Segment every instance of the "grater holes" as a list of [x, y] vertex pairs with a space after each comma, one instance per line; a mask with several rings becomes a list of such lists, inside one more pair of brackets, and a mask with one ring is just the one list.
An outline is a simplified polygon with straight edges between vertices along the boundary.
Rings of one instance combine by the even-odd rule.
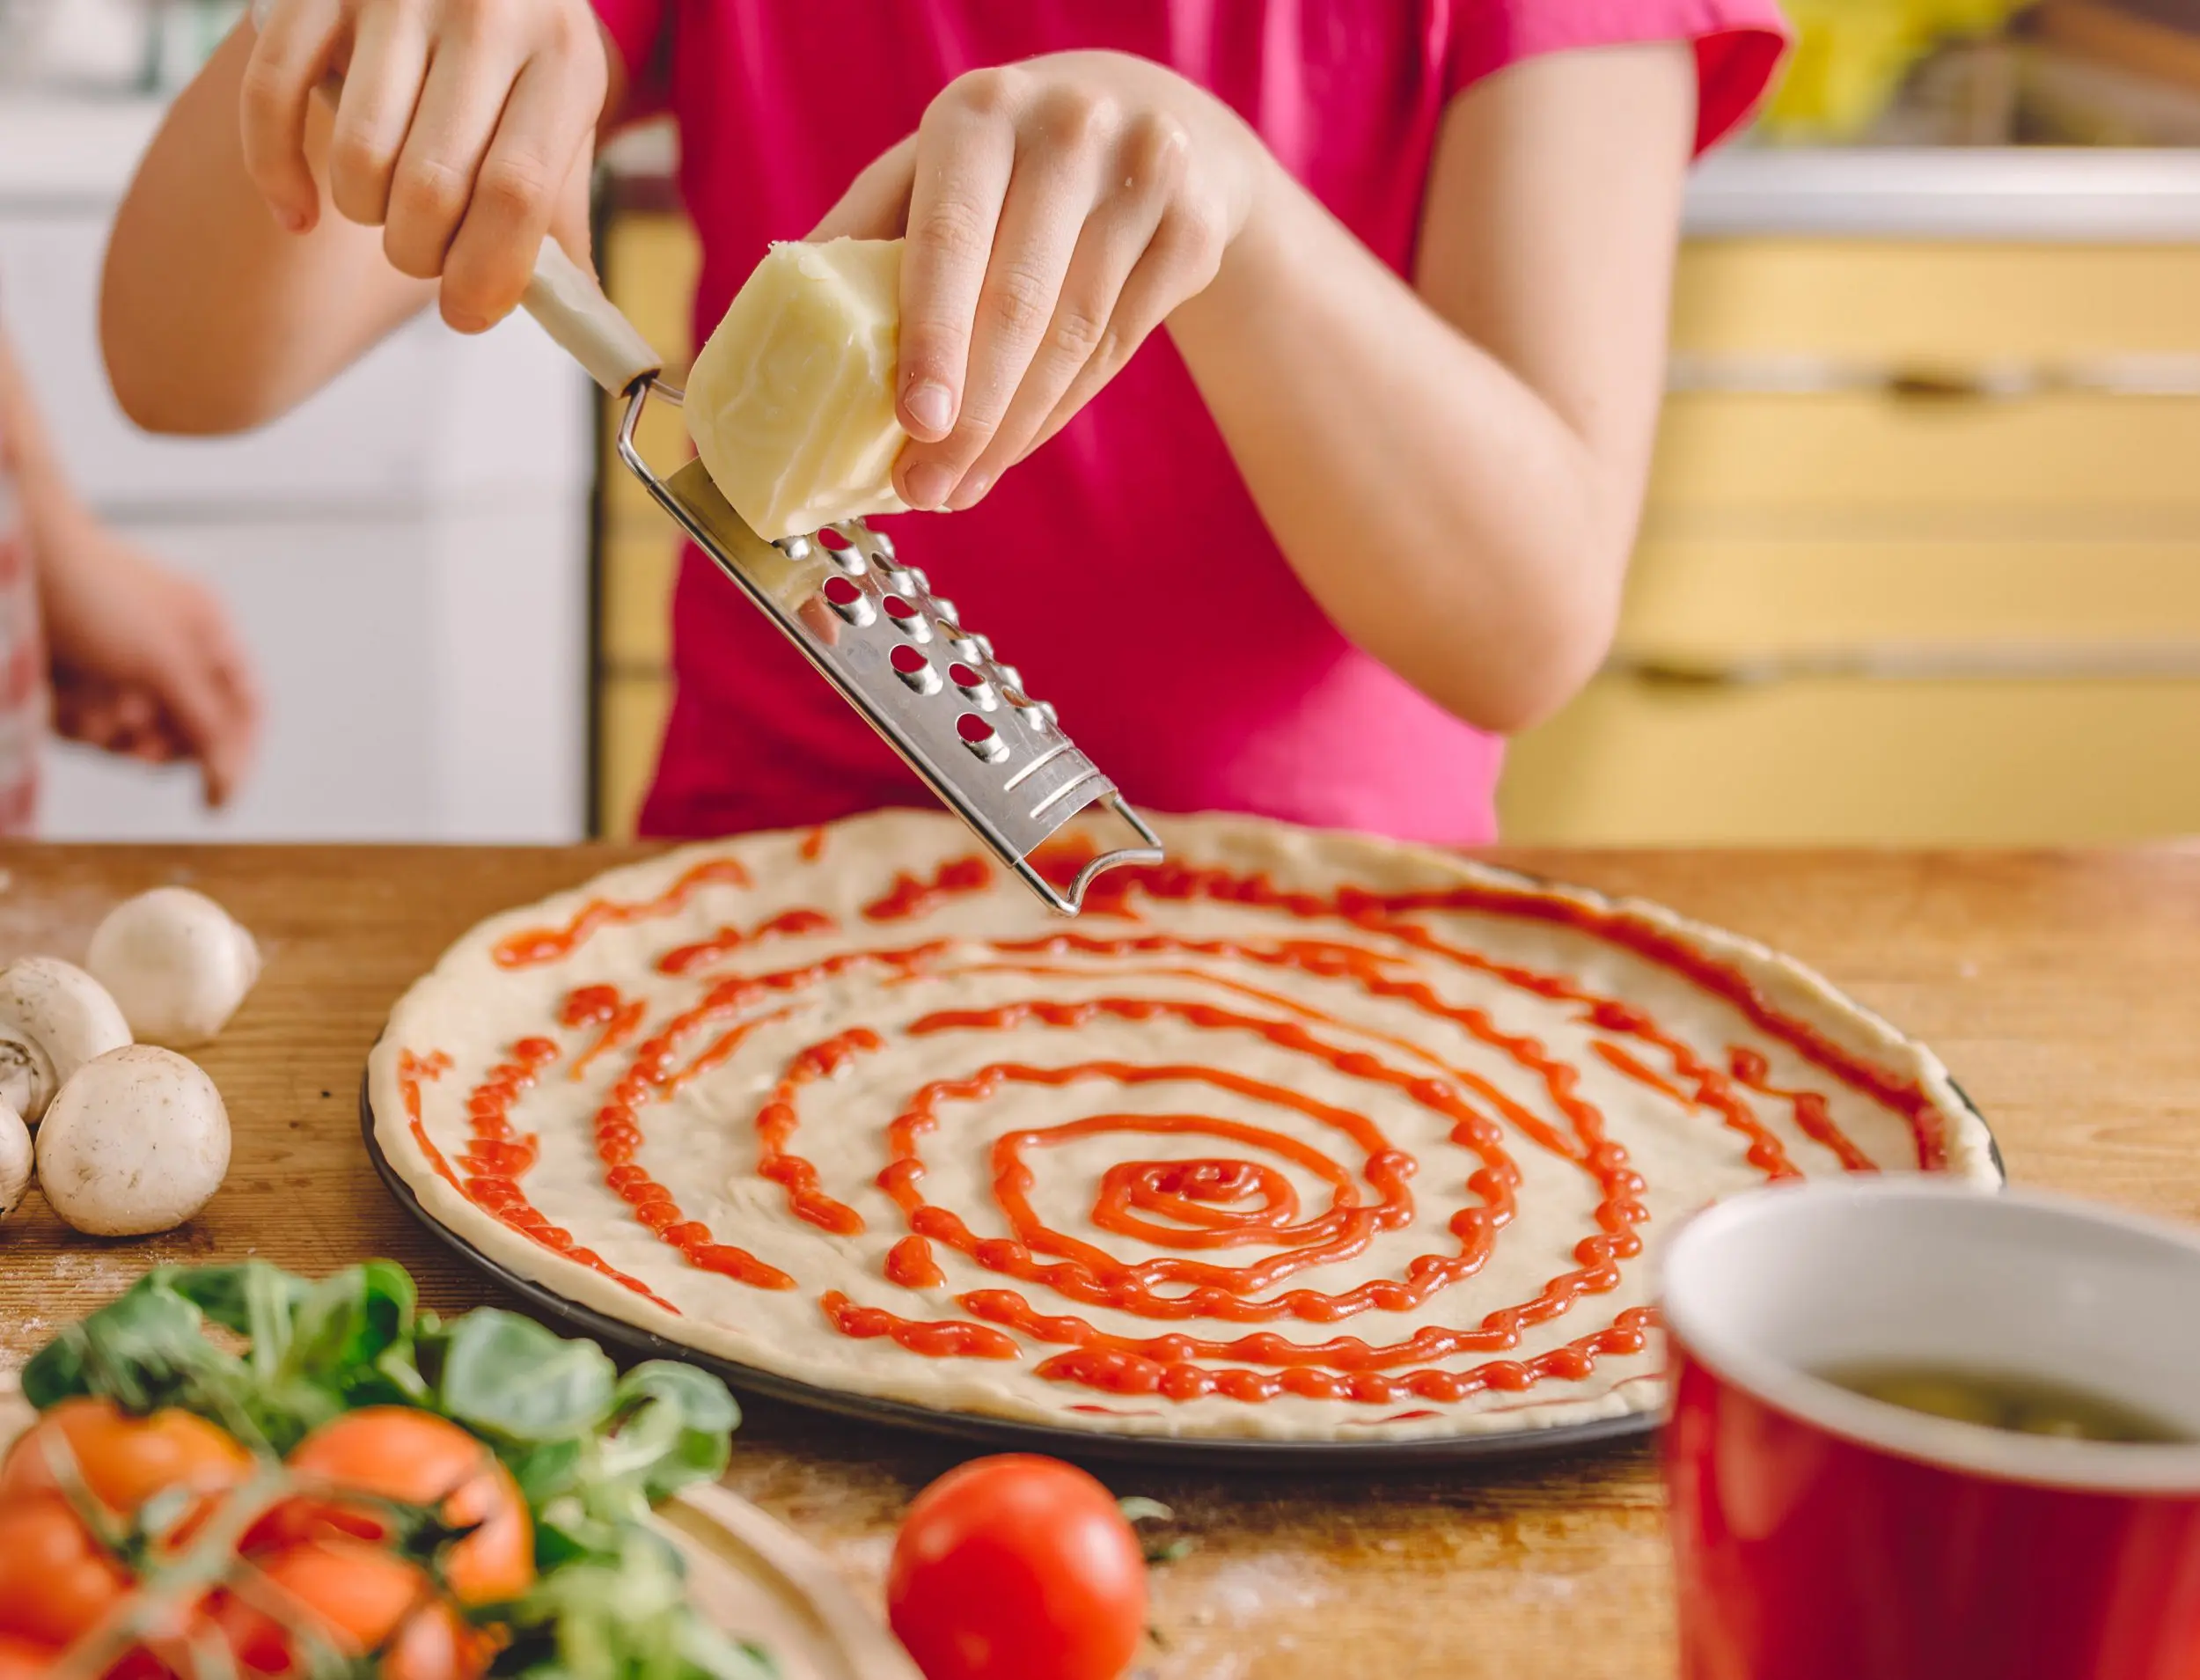
[[965, 697], [983, 709], [991, 710], [999, 703], [993, 686], [983, 675], [964, 663], [957, 661], [949, 665], [948, 677]]
[[862, 576], [869, 567], [862, 551], [842, 532], [832, 527], [827, 527], [817, 532], [817, 540], [825, 557], [851, 576]]
[[894, 622], [896, 627], [913, 641], [921, 642], [929, 640], [932, 633], [929, 626], [913, 605], [898, 594], [889, 594], [884, 598], [883, 605], [887, 614]]
[[1009, 749], [987, 720], [975, 713], [966, 712], [960, 715], [957, 721], [957, 736], [975, 756], [986, 763], [996, 763], [1008, 757]]
[[874, 620], [876, 613], [868, 596], [850, 578], [835, 576], [826, 580], [821, 590], [826, 603], [840, 618], [855, 627], [864, 627]]
[[890, 664], [898, 678], [914, 692], [920, 694], [928, 694], [937, 692], [942, 686], [939, 675], [921, 651], [911, 643], [902, 643], [893, 646], [890, 655]]

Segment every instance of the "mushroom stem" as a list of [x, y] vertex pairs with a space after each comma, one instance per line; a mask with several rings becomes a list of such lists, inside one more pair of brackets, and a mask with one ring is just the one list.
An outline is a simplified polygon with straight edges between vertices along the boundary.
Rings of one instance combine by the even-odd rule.
[[11, 1104], [0, 1102], [0, 1219], [5, 1219], [20, 1203], [31, 1181], [34, 1150], [31, 1133], [18, 1111]]

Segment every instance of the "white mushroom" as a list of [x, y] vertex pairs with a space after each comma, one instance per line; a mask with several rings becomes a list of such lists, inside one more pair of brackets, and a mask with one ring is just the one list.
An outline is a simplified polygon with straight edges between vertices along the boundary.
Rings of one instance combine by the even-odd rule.
[[59, 1089], [87, 1061], [133, 1041], [129, 1027], [118, 1004], [91, 974], [58, 958], [33, 955], [0, 968], [0, 1097], [26, 1121], [37, 1123]]
[[166, 886], [143, 892], [116, 906], [99, 924], [90, 943], [86, 967], [114, 995], [135, 1035], [142, 1040], [178, 1046], [203, 1043], [217, 1036], [256, 981], [261, 965], [257, 946], [251, 935], [213, 899], [188, 888]]
[[169, 1230], [194, 1216], [217, 1191], [230, 1162], [231, 1133], [224, 1104], [212, 1080], [189, 1059], [155, 1045], [133, 1045], [109, 1052], [81, 1067], [54, 1099], [37, 1135], [36, 1164], [46, 1199], [58, 1216], [78, 1231], [102, 1236], [141, 1235]]
[[5, 1219], [19, 1205], [31, 1180], [33, 1159], [33, 1144], [28, 1127], [13, 1107], [0, 1103], [0, 1219]]

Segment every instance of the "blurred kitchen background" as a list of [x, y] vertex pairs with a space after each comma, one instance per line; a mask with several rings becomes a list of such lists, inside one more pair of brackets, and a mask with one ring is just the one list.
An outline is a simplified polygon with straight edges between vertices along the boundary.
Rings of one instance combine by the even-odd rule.
[[[1536, 843], [2061, 842], [2200, 834], [2200, 0], [1786, 0], [1802, 42], [1756, 131], [1705, 166], [1694, 184], [1676, 305], [1670, 399], [1623, 630], [1610, 665], [1576, 704], [1517, 745], [1502, 796], [1509, 839]], [[147, 440], [116, 412], [98, 365], [93, 317], [106, 223], [162, 106], [239, 9], [207, 0], [0, 0], [0, 301], [77, 480], [108, 517], [226, 593], [268, 685], [270, 725], [257, 779], [231, 812], [203, 817], [190, 779], [57, 752], [44, 825], [52, 837], [557, 840], [628, 833], [666, 708], [670, 527], [606, 456], [603, 417], [586, 384], [524, 319], [471, 342], [420, 321], [294, 417], [248, 440], [200, 444]], [[645, 129], [621, 139], [603, 170], [600, 257], [612, 295], [676, 365], [686, 357], [695, 253], [672, 187], [672, 137]], [[676, 418], [660, 414], [653, 457], [684, 453]]]

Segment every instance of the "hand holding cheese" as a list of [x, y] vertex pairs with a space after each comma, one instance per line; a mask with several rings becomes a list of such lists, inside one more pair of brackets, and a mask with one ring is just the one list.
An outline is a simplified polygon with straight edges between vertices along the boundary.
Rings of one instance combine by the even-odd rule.
[[775, 244], [742, 289], [692, 366], [686, 391], [685, 415], [699, 454], [722, 495], [751, 527], [769, 541], [851, 518], [906, 510], [891, 481], [895, 459], [907, 436], [896, 416], [894, 388], [899, 319], [898, 297], [903, 241], [839, 238], [825, 244]]
[[867, 167], [810, 237], [879, 238], [906, 233], [895, 388], [900, 422], [913, 441], [895, 464], [898, 492], [910, 507], [965, 509], [981, 498], [1001, 474], [1056, 432], [1111, 378], [1149, 334], [1214, 279], [1275, 166], [1252, 129], [1220, 99], [1164, 66], [1126, 53], [1062, 52], [961, 75], [932, 100], [916, 132]]

